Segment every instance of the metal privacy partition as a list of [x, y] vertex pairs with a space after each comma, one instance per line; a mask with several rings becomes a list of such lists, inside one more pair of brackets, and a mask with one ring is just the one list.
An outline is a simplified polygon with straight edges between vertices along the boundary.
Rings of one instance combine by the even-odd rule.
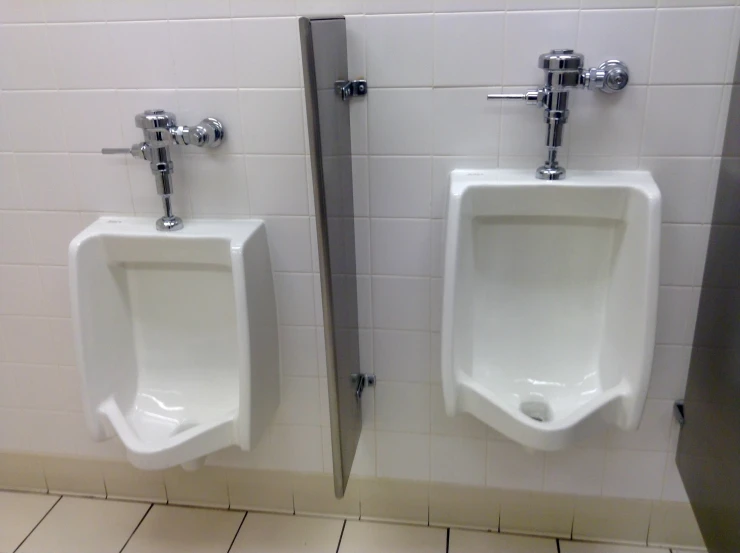
[[349, 99], [353, 96], [366, 94], [366, 82], [348, 80], [346, 29], [344, 17], [303, 18], [299, 22], [304, 68], [304, 79], [318, 243], [329, 396], [329, 407], [335, 496], [343, 497], [350, 473], [362, 427], [361, 398], [365, 386], [374, 384], [374, 379], [363, 371], [360, 365], [355, 238]]

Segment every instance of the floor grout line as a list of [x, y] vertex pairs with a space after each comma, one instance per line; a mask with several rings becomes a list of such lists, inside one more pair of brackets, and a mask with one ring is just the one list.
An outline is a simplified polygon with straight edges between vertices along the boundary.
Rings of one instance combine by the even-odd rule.
[[449, 528], [447, 528], [446, 537], [446, 553], [450, 553], [449, 548], [450, 543], [450, 539], [451, 529]]
[[227, 553], [230, 553], [231, 550], [241, 530], [244, 523], [249, 512], [250, 511], [246, 511], [232, 540], [227, 550]]
[[336, 553], [339, 553], [345, 528], [346, 528], [347, 521], [346, 518], [343, 522], [342, 528], [340, 533], [339, 540], [337, 546]]
[[135, 527], [121, 548], [119, 552], [120, 553], [125, 549], [132, 538], [152, 509], [155, 504], [151, 503], [150, 504], [147, 510]]
[[22, 546], [36, 529], [58, 504], [61, 500], [63, 496], [59, 496], [52, 506], [47, 511], [43, 516], [36, 524], [21, 542], [13, 551], [14, 553], [20, 550]]

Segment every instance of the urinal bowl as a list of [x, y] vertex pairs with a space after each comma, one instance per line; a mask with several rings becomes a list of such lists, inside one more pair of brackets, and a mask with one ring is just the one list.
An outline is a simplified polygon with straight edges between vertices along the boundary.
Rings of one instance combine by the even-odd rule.
[[454, 171], [451, 176], [445, 257], [442, 340], [442, 380], [447, 413], [468, 412], [510, 438], [528, 447], [545, 450], [560, 449], [609, 423], [631, 430], [639, 424], [649, 382], [656, 323], [660, 218], [660, 193], [648, 172], [570, 172], [567, 181], [543, 183], [520, 171]]
[[256, 443], [279, 403], [279, 380], [276, 309], [265, 227], [260, 221], [193, 221], [176, 233], [157, 232], [150, 219], [103, 217], [82, 232], [70, 245], [70, 270], [72, 313], [78, 363], [83, 382], [83, 400], [87, 422], [94, 437], [100, 440], [119, 435], [131, 463], [142, 469], [158, 469], [179, 465], [192, 469], [202, 464], [207, 454], [235, 444], [247, 450]]

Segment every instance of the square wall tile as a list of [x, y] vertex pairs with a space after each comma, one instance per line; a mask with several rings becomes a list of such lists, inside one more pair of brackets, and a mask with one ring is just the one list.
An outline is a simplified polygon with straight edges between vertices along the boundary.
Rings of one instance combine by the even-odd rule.
[[[117, 83], [117, 88], [142, 89], [148, 88], [169, 89], [176, 87], [175, 66], [171, 50], [179, 50], [180, 46], [171, 49], [170, 30], [167, 20], [160, 21], [142, 21], [115, 23], [111, 22], [107, 24], [106, 29], [113, 51]], [[158, 52], [156, 70], [142, 70], [142, 60], [148, 59], [152, 52]], [[147, 2], [152, 5], [158, 2]]]
[[431, 88], [419, 88], [417, 89], [375, 89], [373, 94], [367, 96], [368, 110], [369, 154], [374, 155], [429, 155], [433, 147], [433, 94]]
[[573, 529], [573, 539], [596, 541], [638, 544], [647, 544], [648, 528], [650, 523], [651, 503], [647, 501], [619, 499], [607, 497], [582, 497], [576, 499]]
[[[731, 36], [734, 16], [733, 7], [719, 8], [665, 9], [658, 10], [655, 32], [655, 40], [650, 83], [657, 84], [703, 84], [724, 83], [729, 40]], [[693, 71], [686, 71], [686, 67], [693, 67]], [[692, 40], [686, 40], [686, 36], [691, 36]]]
[[432, 86], [434, 69], [433, 64], [433, 16], [429, 14], [424, 15], [387, 15], [366, 17], [366, 51], [367, 77], [374, 87], [391, 87]]
[[643, 157], [640, 161], [640, 169], [649, 170], [661, 190], [662, 200], [662, 219], [664, 223], [700, 223], [709, 222], [705, 217], [705, 206], [708, 194], [712, 186], [712, 163], [709, 157], [693, 157], [689, 158], [665, 157]]
[[[652, 87], [648, 92], [646, 112], [641, 154], [645, 156], [709, 156], [713, 154], [713, 150], [722, 94], [722, 86], [678, 86]], [[680, 120], [675, 117], [675, 113], [687, 105], [692, 105], [693, 109], [684, 113]], [[688, 128], [692, 129], [691, 135], [684, 132]]]
[[432, 159], [428, 157], [401, 157], [371, 156], [369, 160], [369, 185], [370, 215], [374, 217], [393, 217], [426, 218], [430, 217], [432, 165]]
[[467, 528], [497, 532], [499, 528], [499, 496], [497, 490], [431, 482], [429, 489], [429, 524], [433, 526], [463, 528]]
[[438, 89], [433, 92], [434, 150], [435, 155], [477, 155], [484, 156], [498, 151], [501, 108], [500, 102], [487, 100], [487, 91], [478, 89]]
[[4, 492], [0, 491], [0, 517], [3, 521], [0, 531], [0, 551], [9, 553], [15, 551], [37, 525], [59, 500], [59, 496], [53, 495]]
[[[68, 148], [60, 93], [56, 91], [26, 91], [22, 92], [3, 92], [0, 113], [4, 127], [9, 129], [13, 129], [13, 133], [0, 138], [0, 150], [19, 152], [66, 152]], [[38, 129], [51, 128], [59, 129], [59, 132], [38, 133]]]
[[600, 495], [601, 491], [605, 459], [605, 451], [600, 449], [570, 448], [564, 450], [545, 453], [545, 467], [544, 488], [545, 492], [556, 492], [566, 494], [593, 495]]
[[502, 84], [504, 59], [502, 55], [491, 54], [503, 51], [504, 43], [504, 13], [458, 13], [454, 14], [436, 14], [434, 20], [434, 86], [467, 86], [498, 85]]
[[249, 192], [252, 215], [308, 215], [308, 187], [305, 161], [304, 156], [246, 156], [247, 185]]
[[429, 408], [430, 394], [429, 383], [409, 383], [380, 380], [375, 386], [375, 404], [376, 408], [375, 419], [376, 429], [393, 432], [404, 432], [425, 433], [429, 432], [430, 422], [430, 412]]
[[238, 85], [242, 88], [297, 88], [301, 86], [301, 77], [298, 24], [297, 18], [280, 18], [240, 19], [233, 21], [234, 47], [236, 54], [236, 66]]
[[343, 524], [342, 520], [336, 520], [308, 517], [253, 513], [249, 513], [242, 526], [230, 551], [234, 553], [262, 553], [266, 551], [302, 551], [306, 553], [324, 553], [330, 551], [336, 551], [342, 534]]
[[[171, 43], [178, 46], [170, 50], [174, 58], [175, 74], [175, 81], [178, 88], [233, 88], [237, 86], [234, 56], [231, 21], [203, 20], [173, 21], [169, 22]], [[222, 48], [204, 48], [202, 40], [195, 40], [194, 37], [218, 37], [219, 43], [227, 46]], [[177, 0], [176, 4], [188, 4], [190, 0]]]
[[571, 155], [637, 156], [640, 151], [640, 139], [642, 134], [648, 89], [644, 86], [630, 86], [619, 94], [581, 94], [574, 97], [569, 124], [572, 123], [570, 131], [569, 151]]
[[372, 283], [373, 321], [375, 328], [395, 330], [417, 330], [428, 331], [430, 327], [430, 279], [424, 278], [377, 276], [372, 276]]
[[430, 276], [431, 252], [431, 229], [429, 220], [382, 219], [374, 218], [371, 222], [371, 247], [372, 271], [374, 275], [415, 276]]
[[430, 477], [430, 438], [429, 434], [376, 431], [376, 468], [378, 477], [424, 481], [428, 481]]
[[156, 505], [151, 509], [124, 549], [124, 553], [219, 553], [226, 552], [234, 539], [245, 516], [245, 513]]
[[444, 553], [446, 549], [446, 530], [439, 528], [428, 528], [352, 521], [348, 521], [345, 527], [340, 548], [340, 553], [365, 553], [369, 551], [399, 552], [410, 551], [417, 553]]
[[[648, 83], [655, 22], [655, 10], [636, 10], [620, 9], [618, 10], [604, 10], [582, 11], [579, 18], [578, 52], [587, 53], [587, 62], [592, 65], [610, 59], [620, 59], [628, 63], [630, 72], [630, 85]], [[625, 0], [618, 0], [617, 5], [610, 7], [629, 8]], [[630, 29], [629, 33], [625, 33], [623, 29]]]
[[313, 326], [316, 322], [314, 312], [313, 275], [309, 274], [285, 273], [278, 273], [274, 276], [278, 317], [281, 325]]
[[374, 330], [373, 335], [373, 365], [376, 376], [383, 381], [412, 382], [429, 382], [430, 360], [430, 334], [426, 332], [410, 331]]
[[509, 553], [557, 553], [559, 550], [555, 539], [538, 538], [492, 533], [479, 532], [451, 529], [449, 537], [449, 553], [488, 553], [498, 551]]
[[14, 54], [3, 56], [0, 62], [0, 85], [4, 90], [21, 89], [54, 89], [58, 86], [55, 72], [52, 64], [50, 47], [48, 39], [46, 25], [23, 25], [21, 26], [8, 26], [3, 28], [0, 34], [0, 50]]
[[189, 155], [183, 157], [179, 163], [182, 173], [180, 181], [188, 191], [194, 215], [204, 217], [226, 215], [240, 215], [245, 216], [250, 213], [250, 207], [245, 165], [243, 155]]
[[486, 440], [447, 436], [441, 436], [431, 435], [431, 481], [441, 482], [471, 486], [485, 486], [486, 478]]
[[666, 452], [619, 450], [609, 450], [606, 456], [602, 492], [605, 496], [635, 499], [659, 499], [662, 489], [662, 483], [666, 460]]
[[491, 487], [541, 491], [543, 486], [545, 455], [543, 451], [529, 451], [519, 444], [511, 442], [489, 441], [487, 457], [487, 485]]
[[304, 99], [301, 90], [240, 90], [240, 97], [244, 135], [244, 151], [248, 154], [286, 154], [301, 155], [305, 154], [303, 115], [304, 109], [303, 105]]
[[64, 496], [17, 551], [21, 553], [47, 553], [51, 551], [73, 551], [77, 553], [119, 553], [149, 509], [149, 504], [77, 498]]
[[[117, 64], [111, 63], [115, 56], [114, 44], [110, 39], [106, 23], [77, 23], [73, 24], [48, 25], [47, 30], [49, 41], [53, 46], [51, 54], [60, 89], [112, 89], [120, 85], [118, 74]], [[86, 52], [83, 57], [79, 52]], [[95, 45], [94, 49], [89, 47]]]
[[368, 480], [360, 479], [361, 519], [368, 520], [402, 522], [413, 524], [420, 524], [426, 526], [429, 522], [429, 482], [416, 482], [408, 480], [376, 479]]

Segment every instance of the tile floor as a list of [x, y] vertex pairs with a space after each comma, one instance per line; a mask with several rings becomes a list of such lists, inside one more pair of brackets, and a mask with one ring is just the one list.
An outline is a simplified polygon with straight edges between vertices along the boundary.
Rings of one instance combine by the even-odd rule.
[[0, 553], [293, 553], [559, 553], [669, 553], [669, 550], [618, 545], [589, 543], [529, 537], [452, 529], [375, 523], [361, 521], [181, 507], [109, 500], [10, 492], [0, 492]]

